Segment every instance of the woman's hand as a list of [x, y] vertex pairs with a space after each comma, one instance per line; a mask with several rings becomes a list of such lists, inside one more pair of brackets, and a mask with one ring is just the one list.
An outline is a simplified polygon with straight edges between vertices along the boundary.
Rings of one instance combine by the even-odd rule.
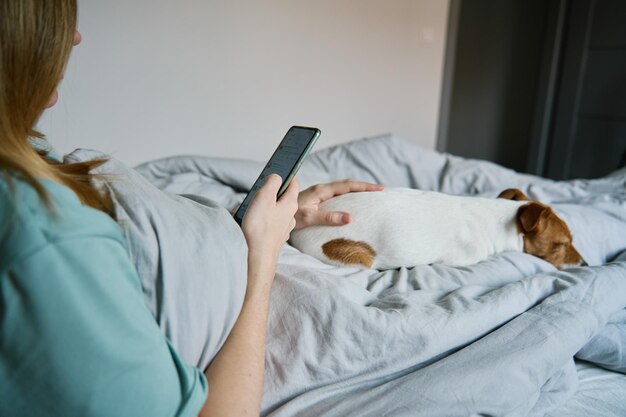
[[382, 191], [385, 186], [352, 180], [342, 180], [324, 184], [320, 184], [310, 187], [299, 194], [298, 199], [298, 210], [295, 216], [296, 222], [295, 230], [315, 225], [341, 225], [348, 224], [351, 220], [350, 214], [346, 212], [332, 212], [323, 210], [320, 206], [323, 202], [337, 196], [352, 192], [377, 191]]
[[285, 192], [280, 199], [276, 200], [277, 193], [282, 183], [280, 175], [272, 174], [266, 178], [264, 185], [256, 194], [250, 204], [242, 222], [242, 229], [249, 248], [249, 261], [263, 261], [266, 265], [270, 260], [274, 264], [282, 246], [287, 240], [296, 223], [294, 217], [298, 207], [298, 184], [296, 179], [294, 178]]

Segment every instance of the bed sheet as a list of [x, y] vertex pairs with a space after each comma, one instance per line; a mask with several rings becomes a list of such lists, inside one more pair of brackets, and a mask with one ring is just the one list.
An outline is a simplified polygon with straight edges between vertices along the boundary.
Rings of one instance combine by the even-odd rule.
[[[369, 138], [315, 152], [308, 158], [298, 175], [302, 186], [344, 178], [457, 194], [495, 197], [504, 188], [517, 187], [531, 197], [549, 204], [571, 225], [575, 244], [590, 266], [559, 271], [547, 262], [523, 253], [505, 252], [463, 269], [436, 265], [380, 271], [326, 265], [286, 244], [281, 253], [272, 290], [266, 351], [266, 370], [262, 411], [263, 416], [458, 416], [479, 415], [502, 416], [542, 416], [568, 405], [580, 385], [574, 357], [623, 375], [626, 367], [626, 281], [626, 169], [601, 179], [557, 182], [518, 173], [487, 162], [464, 159], [426, 149], [393, 137]], [[207, 295], [197, 288], [211, 289], [212, 269], [206, 259], [186, 256], [207, 243], [205, 234], [180, 234], [180, 227], [194, 229], [194, 223], [186, 224], [188, 204], [169, 211], [140, 195], [156, 195], [155, 190], [177, 198], [187, 198], [195, 205], [214, 204], [231, 210], [239, 203], [264, 165], [260, 162], [182, 155], [148, 163], [136, 168], [145, 181], [124, 194], [124, 183], [114, 185], [118, 203], [127, 208], [141, 207], [149, 219], [177, 216], [177, 228], [167, 227], [174, 222], [145, 222], [144, 227], [155, 229], [149, 233], [124, 232], [132, 247], [161, 247], [166, 241], [168, 250], [154, 251], [154, 258], [135, 253], [136, 262], [143, 282], [154, 282], [151, 311], [167, 311], [164, 330], [180, 352], [203, 351], [203, 356], [184, 359], [203, 368], [216, 352], [206, 325], [198, 325], [192, 306], [201, 304]], [[178, 267], [200, 273], [176, 274]], [[163, 310], [163, 302], [180, 307]], [[137, 192], [137, 188], [154, 188], [149, 192]]]
[[546, 414], [546, 417], [577, 417], [626, 416], [626, 376], [616, 372], [612, 372], [583, 361], [577, 361], [576, 366], [578, 378], [578, 388], [575, 394], [557, 409]]

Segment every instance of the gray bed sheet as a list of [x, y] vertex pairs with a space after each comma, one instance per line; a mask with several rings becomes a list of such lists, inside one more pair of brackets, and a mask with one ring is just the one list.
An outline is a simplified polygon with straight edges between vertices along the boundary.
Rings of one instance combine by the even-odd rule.
[[576, 366], [578, 381], [577, 392], [559, 408], [547, 413], [545, 417], [583, 417], [626, 416], [626, 375], [609, 371], [584, 361], [577, 361]]
[[[574, 357], [600, 369], [617, 399], [624, 398], [623, 379], [626, 364], [626, 169], [601, 179], [558, 182], [521, 174], [484, 161], [468, 160], [428, 150], [394, 137], [371, 138], [319, 151], [308, 158], [299, 175], [302, 186], [344, 178], [355, 178], [389, 185], [441, 191], [446, 193], [495, 197], [504, 188], [519, 187], [530, 196], [551, 205], [569, 223], [577, 247], [590, 266], [559, 271], [550, 264], [526, 254], [508, 251], [463, 269], [437, 265], [387, 271], [378, 271], [326, 265], [286, 245], [281, 253], [272, 294], [266, 355], [266, 372], [262, 412], [263, 416], [544, 416], [558, 417], [593, 405], [584, 390], [597, 375], [575, 363]], [[148, 163], [136, 168], [152, 185], [169, 195], [186, 195], [199, 204], [207, 198], [230, 210], [237, 206], [263, 166], [258, 162], [189, 156], [178, 156]], [[155, 235], [170, 242], [170, 251], [157, 259], [135, 259], [140, 265], [182, 259], [208, 271], [200, 276], [142, 276], [142, 282], [177, 282], [177, 293], [167, 293], [168, 285], [154, 285], [161, 294], [153, 299], [190, 303], [206, 294], [194, 293], [196, 280], [211, 280], [211, 267], [202, 259], [185, 258], [186, 252], [203, 244], [201, 235], [189, 241], [177, 240], [176, 230], [159, 230]], [[187, 345], [204, 346], [202, 358], [211, 358], [217, 351], [205, 349], [211, 336], [206, 328], [194, 326], [193, 310], [172, 309], [166, 332], [183, 352], [198, 350]], [[137, 236], [130, 232], [125, 235], [135, 246], [160, 244], [145, 241], [147, 234]], [[608, 415], [624, 415], [622, 406], [605, 409]], [[133, 199], [133, 205], [151, 204]], [[175, 215], [185, 220], [184, 211]]]

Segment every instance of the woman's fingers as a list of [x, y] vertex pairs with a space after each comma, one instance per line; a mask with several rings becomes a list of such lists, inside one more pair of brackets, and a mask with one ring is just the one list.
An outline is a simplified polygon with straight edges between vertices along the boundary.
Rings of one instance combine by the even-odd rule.
[[312, 194], [321, 202], [325, 201], [333, 197], [353, 192], [383, 191], [384, 187], [383, 185], [364, 182], [346, 179], [325, 184], [318, 185], [311, 188]]
[[286, 190], [280, 198], [278, 202], [286, 202], [291, 203], [295, 202], [297, 205], [297, 200], [299, 193], [299, 185], [297, 179], [293, 178]]
[[381, 191], [385, 188], [379, 184], [374, 184], [360, 181], [350, 180], [343, 180], [330, 184], [333, 185], [333, 190], [334, 194], [330, 197], [340, 195], [352, 192], [358, 192]]
[[335, 226], [348, 224], [351, 220], [350, 214], [346, 212], [333, 212], [319, 211], [319, 223], [317, 224], [324, 225]]
[[318, 225], [324, 225], [339, 226], [347, 224], [351, 222], [351, 217], [349, 213], [343, 212], [327, 212], [322, 209], [322, 203], [334, 197], [353, 192], [360, 192], [381, 191], [385, 189], [383, 185], [347, 179], [329, 183], [316, 185], [308, 188], [300, 194], [298, 200], [299, 206], [296, 215], [297, 224], [296, 228], [301, 229], [309, 226]]

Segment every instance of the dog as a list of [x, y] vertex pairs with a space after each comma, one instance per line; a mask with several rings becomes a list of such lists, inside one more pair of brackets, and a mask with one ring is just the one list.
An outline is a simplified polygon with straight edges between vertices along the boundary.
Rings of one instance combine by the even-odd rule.
[[293, 231], [289, 241], [292, 246], [324, 262], [337, 265], [350, 265], [381, 270], [432, 264], [440, 264], [458, 267], [474, 264], [502, 251], [521, 251], [539, 257], [559, 268], [569, 265], [582, 265], [584, 261], [572, 243], [573, 237], [566, 223], [549, 207], [537, 201], [532, 201], [518, 189], [506, 189], [495, 199], [449, 195], [437, 192], [394, 188], [383, 191], [350, 193], [333, 198], [324, 203], [323, 209], [330, 211], [345, 211], [351, 213], [352, 221], [345, 226], [315, 226]]

